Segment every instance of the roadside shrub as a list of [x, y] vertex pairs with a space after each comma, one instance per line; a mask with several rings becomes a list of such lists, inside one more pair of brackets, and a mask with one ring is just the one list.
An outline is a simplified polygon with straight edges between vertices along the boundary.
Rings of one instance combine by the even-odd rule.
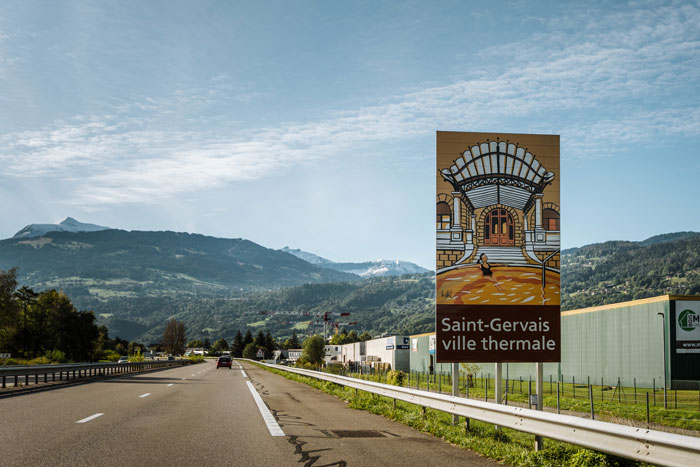
[[317, 365], [312, 365], [311, 363], [306, 361], [302, 358], [299, 358], [296, 362], [295, 366], [299, 368], [311, 370], [313, 370], [317, 369]]
[[189, 361], [193, 363], [201, 363], [205, 361], [205, 359], [203, 355], [197, 355], [193, 354], [188, 357]]
[[32, 365], [47, 365], [51, 363], [51, 361], [45, 356], [41, 356], [28, 361], [27, 364]]
[[100, 361], [116, 362], [118, 361], [121, 355], [115, 351], [113, 350], [104, 350], [100, 356]]
[[133, 355], [130, 356], [129, 359], [130, 362], [140, 362], [144, 361], [144, 357], [140, 350], [140, 348], [137, 353]]
[[638, 465], [635, 461], [630, 460], [612, 455], [584, 449], [578, 451], [570, 457], [567, 463], [567, 467], [624, 467]]
[[386, 380], [387, 384], [389, 384], [398, 386], [402, 386], [404, 382], [406, 376], [404, 372], [396, 370], [392, 370], [387, 373]]
[[46, 352], [45, 357], [49, 360], [54, 363], [66, 363], [67, 361], [65, 353], [59, 350], [54, 349]]

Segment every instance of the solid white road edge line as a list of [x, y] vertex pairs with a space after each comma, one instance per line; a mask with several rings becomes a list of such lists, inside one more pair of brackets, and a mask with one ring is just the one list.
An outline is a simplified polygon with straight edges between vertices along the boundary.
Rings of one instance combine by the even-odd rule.
[[245, 371], [241, 369], [241, 373], [244, 378], [247, 378], [247, 375]]
[[146, 393], [144, 394], [143, 394], [138, 397], [143, 398], [144, 398], [151, 395], [151, 393]]
[[104, 415], [104, 413], [97, 413], [95, 414], [85, 418], [78, 421], [75, 422], [77, 423], [85, 423]]
[[173, 386], [173, 383], [171, 383], [166, 386], [170, 387]]
[[246, 381], [246, 382], [251, 393], [262, 416], [265, 423], [272, 437], [273, 436], [286, 436], [282, 430], [279, 425], [250, 381]]

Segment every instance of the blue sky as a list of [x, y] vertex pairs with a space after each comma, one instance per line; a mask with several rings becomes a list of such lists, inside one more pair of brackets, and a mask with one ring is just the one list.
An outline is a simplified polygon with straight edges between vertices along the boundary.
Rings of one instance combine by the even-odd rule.
[[190, 1], [36, 2], [23, 0], [0, 3], [0, 238], [7, 238], [27, 224], [56, 222], [66, 216], [122, 229], [187, 231], [232, 238], [244, 237], [273, 248], [296, 247], [339, 261], [398, 258], [434, 267], [435, 130], [561, 134], [562, 240], [564, 248], [613, 239], [640, 240], [659, 233], [700, 229], [700, 27], [700, 2], [465, 2]]

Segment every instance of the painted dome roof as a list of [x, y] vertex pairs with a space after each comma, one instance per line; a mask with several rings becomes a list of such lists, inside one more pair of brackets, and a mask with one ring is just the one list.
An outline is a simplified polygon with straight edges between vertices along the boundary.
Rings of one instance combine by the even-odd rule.
[[512, 143], [493, 141], [476, 144], [463, 152], [453, 165], [440, 171], [443, 178], [454, 186], [455, 190], [463, 193], [475, 209], [496, 204], [502, 204], [526, 211], [530, 208], [533, 194], [542, 193], [544, 189], [554, 178], [554, 173], [546, 170], [529, 151]]

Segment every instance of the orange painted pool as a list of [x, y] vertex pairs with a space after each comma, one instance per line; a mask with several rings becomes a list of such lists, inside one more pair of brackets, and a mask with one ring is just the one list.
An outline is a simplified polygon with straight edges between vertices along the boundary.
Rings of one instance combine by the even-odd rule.
[[492, 268], [493, 274], [490, 279], [483, 276], [478, 265], [469, 265], [442, 273], [437, 276], [437, 304], [464, 304], [537, 305], [560, 305], [560, 276], [557, 272], [546, 271], [546, 285], [543, 291], [541, 284], [541, 268], [537, 267], [515, 266], [500, 266], [493, 264]]

